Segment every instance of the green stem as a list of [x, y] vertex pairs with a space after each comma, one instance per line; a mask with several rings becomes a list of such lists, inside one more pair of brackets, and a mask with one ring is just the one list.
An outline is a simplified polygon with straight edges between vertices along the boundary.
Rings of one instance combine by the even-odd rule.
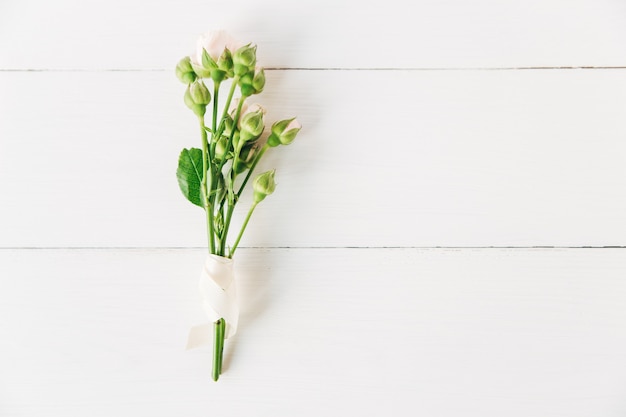
[[[269, 145], [265, 144], [256, 156], [254, 161], [252, 165], [248, 171], [245, 178], [238, 191], [229, 201], [229, 205], [226, 217], [224, 223], [223, 233], [221, 238], [222, 240], [222, 253], [225, 253], [225, 248], [226, 240], [231, 221], [235, 206], [239, 199], [250, 177], [259, 161], [262, 157], [265, 152], [269, 149]], [[232, 187], [234, 187], [234, 178]]]
[[[243, 104], [245, 100], [245, 97], [242, 97], [239, 102], [236, 110], [234, 120], [234, 124], [238, 123], [238, 121]], [[225, 148], [227, 153], [230, 148], [231, 148], [233, 141], [235, 130], [236, 132], [235, 126], [233, 126], [226, 148]], [[221, 171], [226, 161], [226, 157], [224, 157], [221, 162], [218, 168], [217, 173], [219, 174]]]
[[224, 344], [225, 336], [226, 322], [223, 318], [219, 321], [221, 322], [220, 331], [220, 347], [219, 354], [218, 371], [220, 375], [222, 372], [223, 358]]
[[218, 101], [220, 83], [214, 83], [213, 105], [212, 122], [212, 137], [210, 149], [210, 153], [211, 157], [214, 157], [216, 144], [219, 137], [217, 137], [216, 125], [217, 125]]
[[253, 204], [248, 212], [238, 236], [231, 250], [230, 249], [230, 253], [229, 257], [231, 258], [233, 257], [239, 243], [246, 228], [252, 214], [258, 203], [257, 202], [253, 203]]
[[[214, 253], [215, 249], [213, 223], [213, 211], [209, 196], [208, 178], [207, 177], [212, 171], [209, 164], [209, 151], [207, 134], [204, 123], [204, 116], [200, 116], [199, 118], [202, 140], [203, 171], [201, 184], [202, 192], [207, 224], [207, 236], [209, 243], [210, 252]], [[212, 174], [211, 176], [211, 184], [212, 182]]]
[[[225, 221], [221, 238], [220, 255], [225, 256], [226, 239], [228, 232], [232, 208], [234, 207], [234, 193], [233, 189], [234, 177], [234, 172], [231, 167], [231, 177], [228, 185], [228, 199], [229, 203], [228, 216], [228, 227]], [[238, 121], [245, 98], [246, 97], [242, 97], [239, 102], [234, 119], [234, 124]], [[226, 148], [227, 150], [231, 148], [233, 141], [235, 131], [235, 127], [233, 126]], [[217, 170], [219, 176], [227, 159], [224, 156]], [[237, 152], [235, 152], [234, 158], [237, 159]]]
[[[225, 221], [221, 239], [221, 245], [220, 249], [223, 257], [225, 255], [226, 237], [227, 237], [231, 218], [235, 203], [234, 196], [234, 184], [235, 176], [234, 171], [231, 167], [231, 177], [228, 186], [228, 206], [229, 204], [228, 213], [228, 222]], [[243, 105], [247, 97], [242, 95], [238, 104], [233, 121], [233, 127], [230, 134], [226, 149], [230, 149], [233, 144], [233, 140], [236, 129], [236, 125], [239, 119]], [[220, 173], [227, 159], [223, 157], [218, 169], [218, 173]], [[233, 168], [238, 157], [238, 152], [234, 152]]]
[[227, 210], [226, 219], [225, 217], [224, 226], [222, 240], [222, 250], [224, 254], [225, 252], [225, 248], [229, 227], [234, 210], [234, 205], [236, 204], [231, 204], [229, 203]]
[[241, 149], [235, 149], [233, 161], [233, 168], [230, 172], [230, 180], [228, 186], [228, 201], [227, 216], [224, 222], [224, 226], [222, 236], [222, 245], [221, 247], [222, 253], [225, 253], [225, 249], [227, 237], [233, 212], [237, 201], [236, 202], [234, 191], [234, 184], [236, 177], [234, 168], [238, 161], [238, 156]]
[[214, 381], [218, 380], [221, 373], [221, 363], [223, 350], [224, 338], [224, 332], [221, 326], [225, 326], [224, 319], [220, 318], [218, 321], [214, 322], [214, 339], [213, 360], [213, 364], [212, 377]]
[[223, 109], [222, 115], [220, 120], [220, 124], [218, 130], [218, 139], [221, 134], [224, 128], [226, 115], [227, 115], [234, 92], [237, 86], [239, 79], [239, 75], [233, 78], [230, 90], [228, 95], [227, 100]]
[[261, 149], [257, 155], [244, 180], [240, 187], [238, 192], [237, 192], [235, 200], [237, 201], [241, 195], [247, 183], [257, 164], [268, 148], [269, 150], [269, 145], [265, 144]]

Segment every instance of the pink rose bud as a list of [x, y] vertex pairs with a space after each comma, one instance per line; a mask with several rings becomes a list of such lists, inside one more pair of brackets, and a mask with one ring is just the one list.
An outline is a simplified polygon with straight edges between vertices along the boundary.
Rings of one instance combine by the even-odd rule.
[[191, 65], [194, 71], [199, 77], [206, 78], [211, 78], [216, 82], [220, 82], [228, 76], [232, 76], [233, 68], [231, 52], [239, 49], [241, 44], [224, 31], [218, 30], [201, 35], [197, 40], [196, 51], [190, 58]]
[[232, 52], [238, 50], [241, 44], [226, 32], [222, 30], [218, 30], [216, 31], [210, 31], [200, 36], [197, 41], [196, 48], [196, 54], [192, 58], [192, 62], [198, 64], [202, 64], [204, 51], [206, 51], [209, 57], [215, 62], [219, 60], [225, 49], [229, 49]]

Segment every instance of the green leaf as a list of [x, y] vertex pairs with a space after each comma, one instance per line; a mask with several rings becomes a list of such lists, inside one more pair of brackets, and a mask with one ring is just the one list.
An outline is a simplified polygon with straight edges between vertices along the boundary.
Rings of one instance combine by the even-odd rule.
[[202, 150], [196, 148], [182, 149], [179, 157], [178, 166], [176, 174], [180, 188], [183, 194], [191, 203], [204, 208], [201, 191], [202, 173], [203, 168], [202, 157]]

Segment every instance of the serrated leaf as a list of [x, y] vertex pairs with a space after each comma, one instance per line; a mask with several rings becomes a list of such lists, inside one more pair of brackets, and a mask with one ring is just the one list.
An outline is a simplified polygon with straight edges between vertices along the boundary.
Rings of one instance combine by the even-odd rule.
[[178, 166], [176, 174], [179, 186], [184, 196], [193, 204], [204, 208], [201, 191], [202, 173], [203, 166], [202, 159], [202, 150], [194, 148], [183, 149], [180, 154], [178, 162]]

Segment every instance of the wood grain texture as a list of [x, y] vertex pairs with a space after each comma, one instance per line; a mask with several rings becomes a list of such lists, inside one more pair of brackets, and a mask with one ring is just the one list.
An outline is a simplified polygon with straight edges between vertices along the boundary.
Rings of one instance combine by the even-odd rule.
[[626, 257], [623, 250], [538, 250], [296, 249], [254, 250], [241, 250], [236, 265], [242, 304], [240, 331], [226, 346], [226, 372], [217, 384], [210, 380], [210, 349], [183, 352], [188, 327], [203, 319], [196, 287], [204, 250], [0, 250], [0, 331], [3, 336], [0, 360], [0, 412], [3, 417], [55, 416], [207, 416], [243, 416], [253, 411], [257, 416], [382, 415], [409, 415], [487, 417], [544, 415], [576, 417], [619, 417], [626, 413], [623, 398], [626, 370], [626, 304]]
[[[305, 128], [294, 144], [270, 151], [258, 170], [277, 168], [278, 191], [260, 205], [242, 244], [246, 246], [529, 246], [539, 245], [584, 246], [624, 245], [626, 202], [626, 124], [626, 70], [543, 71], [269, 71], [267, 91], [258, 100], [268, 107], [268, 122], [297, 114]], [[196, 120], [182, 102], [183, 88], [170, 72], [99, 72], [83, 73], [29, 72], [0, 74], [0, 196], [0, 246], [112, 246], [135, 247], [204, 246], [204, 214], [181, 196], [174, 173], [179, 150], [200, 143]], [[250, 201], [244, 199], [236, 218], [239, 223]]]
[[436, 0], [363, 2], [358, 0], [305, 0], [294, 2], [279, 0], [229, 2], [212, 0], [190, 0], [182, 4], [178, 1], [110, 0], [102, 1], [60, 0], [53, 2], [41, 0], [8, 1], [0, 3], [0, 69], [172, 69], [178, 58], [191, 52], [197, 35], [207, 30], [222, 27], [236, 32], [242, 40], [258, 43], [263, 65], [273, 67], [329, 68], [429, 68], [551, 66], [626, 66], [623, 46], [626, 42], [626, 4], [617, 0], [512, 0], [442, 1]]

